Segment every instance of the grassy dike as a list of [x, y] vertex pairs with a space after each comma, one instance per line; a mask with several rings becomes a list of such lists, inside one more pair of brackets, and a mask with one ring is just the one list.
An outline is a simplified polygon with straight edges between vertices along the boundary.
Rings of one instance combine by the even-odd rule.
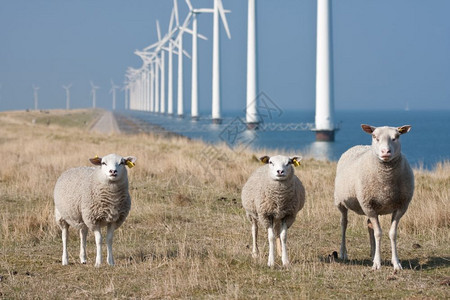
[[[408, 298], [450, 298], [450, 163], [441, 163], [434, 171], [415, 170], [416, 190], [410, 208], [399, 224], [398, 251], [404, 270], [395, 274], [390, 264], [390, 246], [388, 236], [390, 216], [381, 217], [383, 231], [382, 246], [383, 268], [377, 272], [371, 271], [368, 236], [364, 218], [349, 212], [348, 241], [349, 262], [333, 261], [331, 253], [340, 249], [340, 214], [333, 204], [333, 188], [336, 163], [305, 158], [295, 171], [306, 187], [307, 197], [305, 206], [288, 232], [288, 244], [291, 266], [287, 269], [281, 267], [279, 257], [277, 267], [271, 269], [266, 266], [268, 247], [264, 230], [260, 230], [259, 238], [261, 257], [255, 261], [251, 256], [251, 228], [240, 203], [240, 190], [251, 172], [260, 165], [253, 156], [274, 155], [273, 151], [232, 150], [223, 145], [212, 146], [180, 137], [167, 137], [144, 134], [107, 136], [90, 132], [89, 128], [101, 112], [88, 110], [39, 112], [0, 112], [0, 244], [0, 298], [12, 299], [123, 298], [150, 298], [279, 299]], [[88, 265], [81, 265], [78, 260], [79, 248], [78, 232], [69, 230], [69, 266], [61, 266], [62, 245], [60, 232], [54, 221], [52, 192], [56, 179], [65, 170], [73, 166], [89, 165], [88, 158], [109, 153], [137, 156], [136, 168], [129, 170], [132, 209], [124, 225], [116, 231], [114, 243], [115, 267], [94, 268], [95, 246], [93, 234], [88, 235]]]

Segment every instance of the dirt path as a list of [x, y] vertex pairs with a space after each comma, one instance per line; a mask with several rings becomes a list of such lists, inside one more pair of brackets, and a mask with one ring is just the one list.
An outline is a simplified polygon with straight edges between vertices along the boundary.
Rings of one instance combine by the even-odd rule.
[[106, 111], [91, 128], [91, 131], [107, 134], [113, 134], [120, 133], [120, 130], [116, 120], [112, 112], [108, 111]]

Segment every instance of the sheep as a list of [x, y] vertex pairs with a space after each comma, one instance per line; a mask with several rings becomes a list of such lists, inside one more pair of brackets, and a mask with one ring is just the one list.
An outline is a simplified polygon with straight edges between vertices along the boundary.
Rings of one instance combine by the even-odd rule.
[[404, 215], [412, 198], [414, 190], [414, 177], [413, 172], [406, 158], [401, 152], [400, 135], [410, 132], [411, 126], [407, 125], [399, 127], [375, 127], [363, 124], [361, 126], [364, 131], [372, 135], [372, 146], [355, 146], [346, 151], [338, 161], [335, 182], [334, 203], [342, 214], [341, 219], [342, 240], [340, 250], [340, 257], [344, 260], [348, 259], [345, 239], [347, 223], [347, 213], [349, 209], [357, 213], [368, 217], [368, 226], [371, 249], [371, 256], [373, 260], [372, 270], [380, 269], [381, 265], [380, 245], [382, 232], [379, 221], [378, 216], [392, 213], [391, 226], [389, 232], [389, 237], [391, 242], [392, 262], [395, 271], [402, 269], [396, 250], [397, 229], [400, 218]]
[[82, 264], [86, 264], [86, 238], [89, 229], [94, 232], [97, 250], [95, 266], [99, 267], [102, 261], [101, 246], [102, 240], [101, 227], [107, 226], [106, 242], [107, 246], [107, 263], [113, 267], [114, 263], [112, 245], [114, 230], [122, 225], [130, 211], [131, 201], [128, 189], [128, 177], [125, 165], [130, 168], [135, 165], [136, 158], [132, 156], [124, 157], [114, 154], [110, 154], [102, 158], [97, 156], [89, 160], [96, 167], [80, 167], [67, 170], [59, 177], [55, 185], [54, 192], [55, 214], [56, 222], [62, 231], [63, 252], [62, 257], [62, 265], [68, 265], [67, 239], [69, 226], [72, 226], [80, 231], [80, 260]]
[[275, 260], [274, 248], [276, 237], [281, 239], [281, 252], [283, 266], [288, 266], [289, 262], [286, 244], [287, 238], [287, 229], [294, 223], [297, 213], [303, 208], [305, 201], [305, 190], [302, 183], [294, 173], [293, 165], [296, 166], [300, 165], [301, 156], [290, 157], [278, 155], [273, 157], [265, 156], [261, 157], [260, 161], [266, 164], [255, 170], [243, 187], [241, 197], [243, 206], [246, 211], [246, 216], [252, 223], [252, 233], [253, 243], [252, 254], [254, 258], [258, 257], [259, 253], [257, 242], [258, 226], [258, 222], [265, 227], [268, 233], [269, 249], [268, 266], [273, 268]]

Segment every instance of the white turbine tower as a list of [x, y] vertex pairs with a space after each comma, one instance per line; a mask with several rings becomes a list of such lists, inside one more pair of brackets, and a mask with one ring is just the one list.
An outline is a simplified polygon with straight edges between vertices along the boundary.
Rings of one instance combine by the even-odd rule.
[[129, 98], [130, 84], [129, 82], [125, 82], [123, 87], [120, 89], [124, 91], [124, 108], [125, 110], [129, 109]]
[[99, 87], [94, 85], [95, 84], [91, 81], [90, 80], [91, 87], [92, 103], [92, 107], [95, 108], [96, 108], [96, 90], [100, 88]]
[[219, 14], [227, 34], [229, 40], [231, 37], [222, 2], [221, 0], [214, 0], [213, 27], [213, 56], [212, 85], [212, 119], [213, 123], [217, 124], [221, 124], [221, 112], [220, 87], [220, 45]]
[[315, 122], [316, 140], [321, 141], [334, 141], [334, 134], [335, 130], [334, 125], [334, 112], [333, 89], [333, 70], [331, 24], [330, 0], [317, 0], [317, 38], [316, 71], [316, 107]]
[[178, 15], [178, 7], [177, 0], [174, 0], [174, 14], [176, 23], [178, 31], [178, 35], [176, 39], [175, 39], [178, 50], [178, 80], [177, 85], [178, 83], [177, 94], [177, 117], [184, 117], [184, 111], [183, 88], [183, 53], [190, 58], [183, 49], [183, 32], [188, 31], [186, 27], [190, 19], [190, 15], [189, 14], [183, 23], [180, 27]]
[[257, 112], [257, 80], [256, 57], [256, 13], [255, 0], [248, 0], [248, 23], [247, 46], [247, 84], [246, 107], [246, 121], [248, 129], [255, 129], [259, 122]]
[[72, 85], [73, 84], [68, 84], [70, 85], [62, 85], [63, 89], [65, 89], [66, 93], [66, 110], [69, 110], [70, 108], [70, 89]]
[[38, 90], [41, 89], [37, 86], [33, 84], [32, 87], [33, 87], [34, 101], [34, 110], [38, 110]]
[[185, 0], [190, 10], [189, 14], [191, 15], [192, 19], [192, 31], [187, 31], [192, 34], [192, 66], [191, 73], [192, 71], [191, 80], [191, 115], [192, 119], [197, 120], [199, 116], [198, 107], [198, 48], [197, 37], [207, 40], [207, 38], [199, 34], [198, 35], [197, 15], [201, 13], [214, 13], [214, 9], [206, 8], [194, 8], [189, 0]]
[[111, 87], [112, 85], [110, 92], [112, 95], [112, 109], [115, 110], [116, 110], [116, 89], [120, 88], [118, 87], [120, 86], [115, 85], [112, 79], [111, 80]]

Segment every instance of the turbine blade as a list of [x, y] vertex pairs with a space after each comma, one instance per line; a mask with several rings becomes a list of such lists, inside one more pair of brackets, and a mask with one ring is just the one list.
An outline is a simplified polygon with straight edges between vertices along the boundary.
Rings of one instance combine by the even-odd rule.
[[207, 37], [203, 35], [198, 33], [197, 36], [202, 39], [204, 40], [208, 40], [208, 38]]
[[187, 51], [183, 49], [183, 54], [190, 59], [191, 59], [191, 57]]
[[177, 0], [174, 0], [174, 9], [175, 19], [177, 27], [179, 26], [178, 8]]
[[228, 25], [226, 18], [226, 17], [222, 3], [222, 1], [220, 0], [214, 0], [217, 1], [217, 5], [220, 16], [222, 20], [222, 22], [226, 31], [228, 38], [231, 39], [231, 36]]
[[160, 21], [156, 20], [156, 24], [157, 30], [158, 41], [161, 41], [161, 35], [159, 22]]
[[188, 6], [190, 11], [194, 10], [193, 9], [192, 5], [190, 1], [191, 0], [185, 0], [185, 2], [186, 2]]
[[173, 23], [174, 17], [174, 10], [173, 8], [171, 14], [170, 18], [168, 32], [171, 32], [172, 30]]
[[[214, 9], [206, 8], [201, 8], [197, 9], [192, 10], [196, 13], [213, 13], [214, 11]], [[225, 12], [228, 12], [226, 9]]]

